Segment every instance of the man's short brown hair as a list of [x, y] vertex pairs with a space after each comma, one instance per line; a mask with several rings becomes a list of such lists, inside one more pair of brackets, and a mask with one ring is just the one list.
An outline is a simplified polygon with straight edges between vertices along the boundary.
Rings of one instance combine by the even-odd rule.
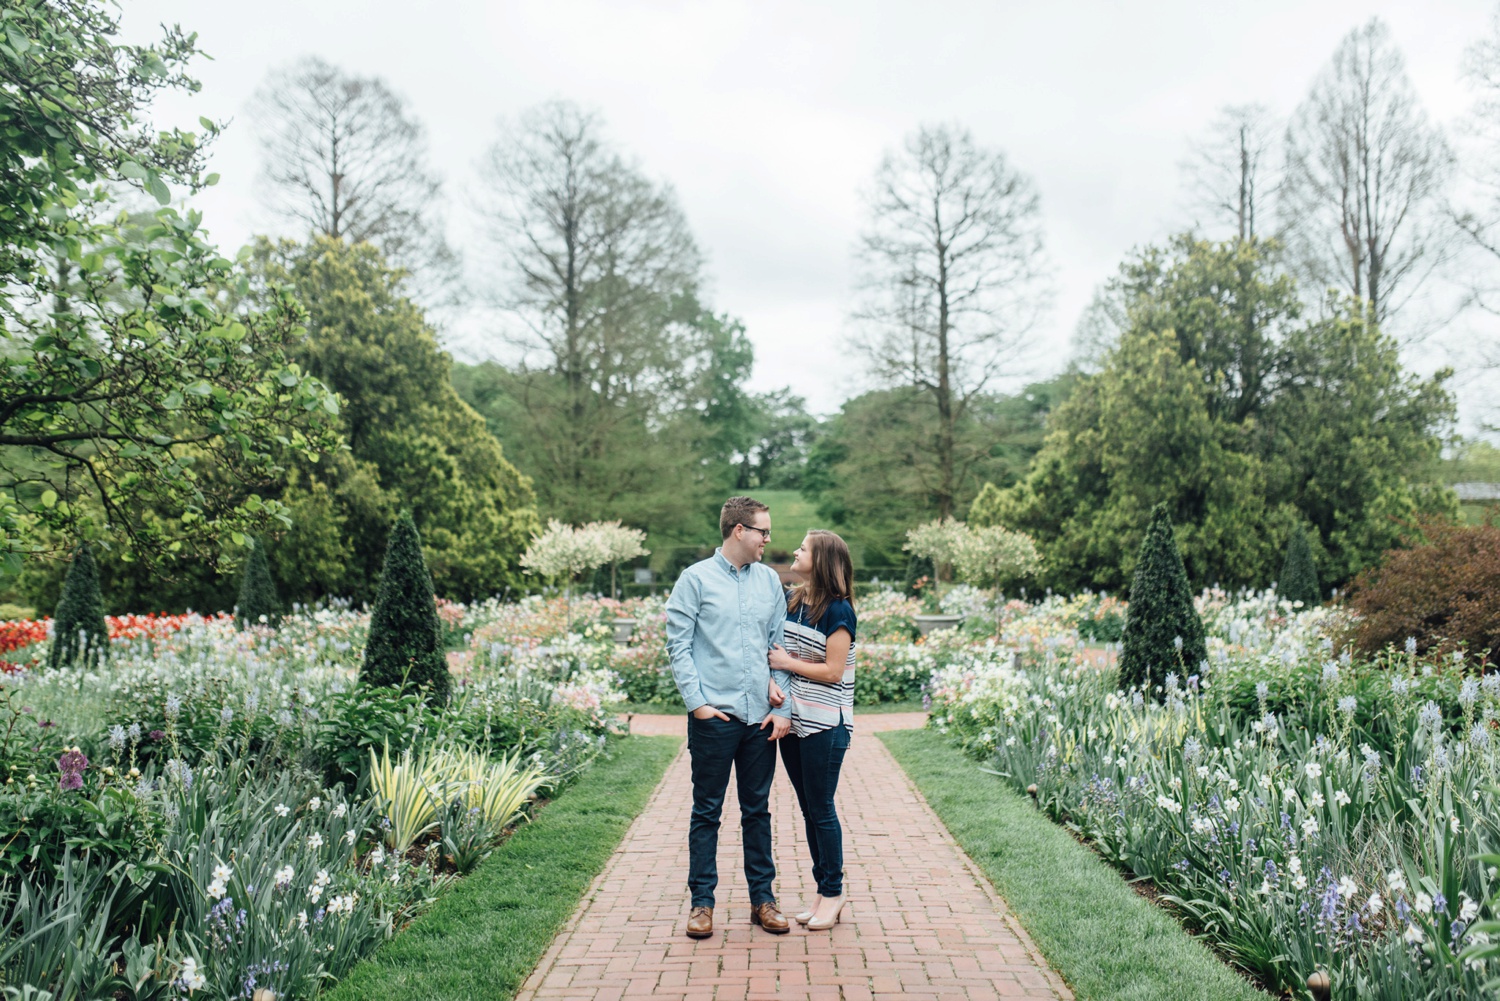
[[743, 524], [747, 525], [753, 520], [756, 513], [769, 510], [767, 505], [747, 496], [736, 496], [728, 499], [722, 507], [720, 520], [721, 538], [726, 539], [731, 535], [736, 525]]

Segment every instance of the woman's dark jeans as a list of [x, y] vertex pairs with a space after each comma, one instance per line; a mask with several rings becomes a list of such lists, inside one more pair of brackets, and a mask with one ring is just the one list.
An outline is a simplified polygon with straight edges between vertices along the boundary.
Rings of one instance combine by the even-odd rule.
[[851, 741], [849, 726], [841, 725], [800, 738], [790, 734], [779, 740], [784, 767], [793, 785], [804, 817], [807, 840], [813, 861], [813, 874], [819, 895], [825, 898], [841, 896], [843, 889], [843, 850], [841, 825], [835, 809], [834, 799], [842, 763]]

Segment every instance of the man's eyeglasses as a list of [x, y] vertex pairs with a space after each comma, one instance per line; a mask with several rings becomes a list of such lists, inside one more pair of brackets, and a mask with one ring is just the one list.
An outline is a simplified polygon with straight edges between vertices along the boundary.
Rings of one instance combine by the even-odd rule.
[[768, 529], [763, 529], [742, 523], [738, 523], [740, 527], [759, 533], [763, 536], [763, 541], [768, 543], [771, 537], [771, 531]]

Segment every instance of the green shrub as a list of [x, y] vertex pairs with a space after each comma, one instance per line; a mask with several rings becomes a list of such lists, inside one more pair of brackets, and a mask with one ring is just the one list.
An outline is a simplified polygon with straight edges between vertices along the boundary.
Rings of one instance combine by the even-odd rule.
[[1321, 603], [1320, 584], [1305, 531], [1299, 525], [1294, 529], [1288, 542], [1285, 558], [1277, 588], [1279, 596], [1292, 602], [1301, 601], [1305, 607], [1313, 607]]
[[283, 610], [270, 568], [264, 545], [258, 540], [252, 540], [251, 549], [244, 571], [236, 607], [236, 622], [242, 628], [250, 625], [265, 624], [274, 626], [280, 623]]
[[1185, 670], [1191, 672], [1207, 657], [1203, 625], [1192, 603], [1192, 594], [1165, 504], [1157, 504], [1142, 544], [1133, 580], [1122, 636], [1123, 647], [1120, 664], [1120, 682], [1128, 688], [1145, 684], [1149, 689], [1161, 684], [1169, 672]]
[[436, 704], [447, 704], [451, 685], [430, 576], [421, 549], [420, 537], [409, 512], [402, 512], [391, 531], [377, 597], [371, 617], [361, 679], [368, 684], [412, 688], [427, 685]]
[[49, 663], [53, 667], [82, 661], [89, 666], [96, 664], [108, 651], [108, 629], [105, 620], [97, 566], [88, 545], [80, 545], [76, 552], [63, 586], [61, 597], [54, 616], [54, 636]]

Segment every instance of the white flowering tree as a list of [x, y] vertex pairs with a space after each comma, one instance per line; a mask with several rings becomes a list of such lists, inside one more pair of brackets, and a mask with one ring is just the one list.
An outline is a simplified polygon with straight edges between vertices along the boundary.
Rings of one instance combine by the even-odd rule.
[[1004, 583], [1028, 578], [1041, 567], [1041, 558], [1033, 540], [1027, 535], [998, 526], [967, 528], [957, 542], [953, 555], [955, 570], [960, 578], [978, 587], [992, 589], [996, 613], [997, 635], [1000, 627], [1000, 589]]
[[960, 521], [949, 518], [924, 523], [908, 532], [906, 550], [933, 561], [936, 579], [943, 577], [942, 569], [951, 568], [960, 579], [976, 586], [991, 589], [994, 594], [998, 617], [999, 589], [1005, 582], [1030, 577], [1040, 566], [1040, 556], [1032, 539], [1024, 534], [996, 526], [973, 528]]
[[954, 564], [957, 553], [967, 532], [965, 524], [950, 517], [924, 523], [908, 531], [905, 549], [917, 556], [931, 560], [934, 568], [933, 585], [936, 590], [939, 581], [947, 578]]
[[545, 531], [534, 537], [520, 562], [527, 571], [553, 581], [561, 582], [564, 588], [568, 618], [571, 622], [571, 586], [579, 576], [607, 565], [614, 569], [621, 562], [650, 553], [644, 547], [645, 532], [622, 526], [620, 522], [595, 522], [576, 527], [551, 519]]

